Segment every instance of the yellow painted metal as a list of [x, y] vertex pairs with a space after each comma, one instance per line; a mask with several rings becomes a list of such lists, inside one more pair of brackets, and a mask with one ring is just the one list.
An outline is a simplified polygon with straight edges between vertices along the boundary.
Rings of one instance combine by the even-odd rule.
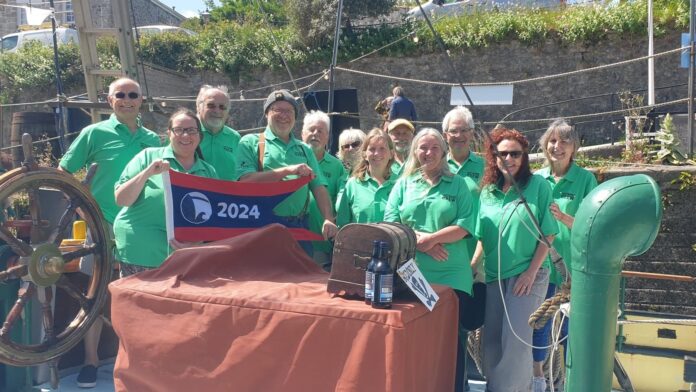
[[[624, 344], [635, 346], [639, 346], [652, 348], [682, 350], [696, 352], [696, 325], [653, 324], [627, 324], [623, 326]], [[673, 330], [677, 339], [663, 338], [658, 337], [658, 329]], [[643, 316], [635, 316], [631, 315], [628, 320], [650, 320], [655, 318]]]
[[[619, 358], [637, 392], [666, 392], [689, 391], [689, 385], [683, 381], [684, 363], [683, 359], [658, 357], [638, 354], [632, 354], [618, 353]], [[615, 377], [613, 379], [613, 388], [619, 390], [619, 385]]]

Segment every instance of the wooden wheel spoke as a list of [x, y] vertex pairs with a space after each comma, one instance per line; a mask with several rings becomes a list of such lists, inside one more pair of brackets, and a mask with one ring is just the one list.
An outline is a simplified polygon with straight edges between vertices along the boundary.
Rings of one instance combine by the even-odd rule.
[[21, 240], [17, 238], [4, 226], [0, 226], [0, 239], [4, 240], [12, 249], [15, 253], [23, 257], [29, 257], [33, 252], [33, 248], [28, 244]]
[[42, 312], [43, 325], [45, 334], [45, 341], [51, 345], [55, 337], [53, 328], [54, 324], [54, 320], [53, 313], [51, 306], [53, 295], [53, 287], [47, 287], [39, 288], [37, 292], [38, 294], [37, 296], [41, 304]]
[[93, 301], [87, 298], [76, 285], [71, 282], [65, 275], [62, 275], [56, 283], [56, 287], [57, 286], [64, 290], [67, 294], [78, 302], [81, 308], [87, 313], [93, 302]]
[[63, 238], [63, 234], [71, 223], [73, 219], [75, 213], [80, 204], [75, 201], [71, 201], [67, 209], [61, 217], [56, 230], [52, 235], [49, 241], [58, 246], [59, 246]]
[[50, 380], [51, 388], [54, 390], [58, 390], [60, 377], [59, 378], [58, 360], [52, 360], [49, 365], [50, 369]]
[[20, 288], [18, 292], [18, 298], [12, 308], [8, 313], [6, 318], [0, 331], [0, 340], [8, 341], [10, 338], [10, 333], [14, 324], [21, 314], [25, 305], [34, 293], [36, 291], [36, 287], [33, 283], [26, 282]]
[[18, 265], [8, 269], [4, 271], [0, 271], [0, 283], [6, 281], [10, 279], [16, 279], [20, 278], [28, 273], [28, 267], [25, 265]]
[[62, 256], [64, 260], [72, 260], [89, 255], [97, 253], [100, 248], [100, 244], [95, 243], [77, 250], [65, 253]]
[[28, 206], [32, 221], [32, 229], [40, 227], [40, 221], [41, 217], [40, 208], [40, 204], [37, 189], [27, 189], [28, 201]]

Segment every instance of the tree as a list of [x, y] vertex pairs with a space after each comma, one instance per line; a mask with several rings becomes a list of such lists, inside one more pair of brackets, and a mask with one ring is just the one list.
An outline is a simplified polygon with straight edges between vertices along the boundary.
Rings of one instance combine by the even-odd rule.
[[211, 21], [233, 20], [240, 24], [253, 23], [265, 23], [265, 19], [274, 24], [287, 24], [287, 19], [285, 9], [282, 0], [220, 0], [220, 6], [215, 6], [213, 0], [209, 0], [204, 3], [210, 10]]
[[[310, 46], [315, 46], [324, 44], [331, 40], [335, 28], [338, 0], [287, 0], [285, 3], [288, 14], [289, 22], [296, 31], [303, 44]], [[344, 0], [342, 17], [345, 21], [347, 17], [353, 20], [364, 17], [372, 17], [389, 13], [394, 6], [397, 0]]]

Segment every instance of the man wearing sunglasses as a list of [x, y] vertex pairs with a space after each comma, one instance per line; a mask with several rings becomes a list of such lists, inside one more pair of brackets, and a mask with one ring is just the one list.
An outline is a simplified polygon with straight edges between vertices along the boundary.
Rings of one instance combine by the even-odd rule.
[[220, 178], [226, 180], [236, 180], [236, 156], [241, 136], [237, 131], [227, 126], [226, 122], [229, 116], [230, 98], [226, 86], [218, 86], [202, 85], [196, 100], [197, 113], [202, 125], [202, 131], [204, 135], [199, 146], [204, 160], [212, 165], [216, 170]]
[[[74, 173], [97, 162], [98, 167], [90, 186], [90, 190], [101, 210], [113, 237], [113, 221], [120, 209], [115, 203], [114, 187], [127, 163], [144, 148], [160, 146], [160, 140], [157, 134], [143, 127], [139, 117], [139, 111], [143, 100], [139, 84], [130, 78], [120, 78], [110, 84], [107, 100], [113, 111], [109, 119], [84, 128], [73, 142], [60, 161], [59, 169], [70, 173]], [[95, 387], [99, 362], [97, 350], [103, 322], [98, 318], [85, 336], [85, 363], [78, 376], [77, 385], [83, 388]], [[86, 257], [81, 260], [80, 270], [91, 276], [93, 269], [92, 261]]]
[[[239, 146], [238, 175], [240, 181], [257, 182], [270, 182], [308, 176], [312, 178], [308, 185], [299, 189], [277, 206], [274, 212], [281, 216], [300, 221], [304, 227], [308, 229], [307, 215], [309, 204], [309, 189], [312, 193], [323, 218], [322, 233], [325, 239], [334, 237], [337, 231], [332, 207], [325, 179], [312, 149], [294, 136], [293, 131], [298, 113], [298, 103], [288, 90], [276, 90], [269, 95], [264, 104], [264, 112], [268, 125], [262, 133], [245, 135], [241, 140]], [[299, 243], [311, 258], [313, 253], [311, 242], [303, 241]]]

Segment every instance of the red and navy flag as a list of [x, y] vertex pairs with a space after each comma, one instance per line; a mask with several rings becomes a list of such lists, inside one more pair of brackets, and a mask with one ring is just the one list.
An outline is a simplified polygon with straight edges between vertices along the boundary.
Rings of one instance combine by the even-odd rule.
[[310, 181], [310, 176], [287, 181], [258, 183], [225, 181], [190, 175], [170, 170], [162, 174], [165, 190], [166, 219], [168, 238], [184, 242], [212, 241], [236, 236], [273, 223], [279, 223], [287, 226], [296, 240], [322, 240], [321, 236], [306, 229], [303, 218], [275, 216], [273, 209], [294, 192]]

